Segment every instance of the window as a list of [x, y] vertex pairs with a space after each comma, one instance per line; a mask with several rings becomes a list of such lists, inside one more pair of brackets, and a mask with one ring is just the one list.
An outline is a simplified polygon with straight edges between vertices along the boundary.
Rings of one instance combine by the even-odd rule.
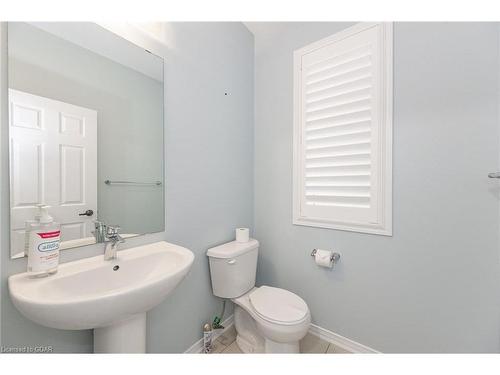
[[296, 51], [294, 55], [294, 197], [293, 224], [387, 235], [392, 235], [392, 23], [361, 23]]

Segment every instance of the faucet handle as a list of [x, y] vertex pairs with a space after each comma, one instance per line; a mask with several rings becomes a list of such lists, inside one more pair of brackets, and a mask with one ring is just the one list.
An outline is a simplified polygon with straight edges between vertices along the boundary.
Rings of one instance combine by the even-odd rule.
[[118, 235], [119, 232], [121, 228], [118, 226], [109, 226], [109, 224], [106, 228], [108, 237], [109, 236], [114, 235]]
[[113, 242], [114, 243], [121, 242], [119, 243], [125, 242], [123, 238], [118, 233], [121, 228], [118, 226], [107, 226], [106, 238]]

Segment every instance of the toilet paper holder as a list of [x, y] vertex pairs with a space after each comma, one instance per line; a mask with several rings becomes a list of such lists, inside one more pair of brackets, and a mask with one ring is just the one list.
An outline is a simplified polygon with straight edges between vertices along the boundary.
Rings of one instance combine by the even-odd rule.
[[[334, 264], [337, 263], [340, 258], [340, 254], [336, 252], [332, 252], [330, 259]], [[311, 257], [315, 257], [317, 250], [318, 249], [313, 249], [310, 255]]]

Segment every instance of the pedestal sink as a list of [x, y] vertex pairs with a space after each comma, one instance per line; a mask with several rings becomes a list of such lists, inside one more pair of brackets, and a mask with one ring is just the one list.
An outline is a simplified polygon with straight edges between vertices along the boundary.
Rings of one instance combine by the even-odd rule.
[[165, 242], [160, 242], [119, 251], [115, 260], [105, 261], [102, 255], [61, 264], [57, 274], [39, 279], [28, 278], [27, 272], [10, 276], [8, 281], [11, 298], [18, 310], [27, 318], [43, 326], [67, 330], [94, 329], [94, 352], [109, 353], [144, 353], [146, 349], [146, 312], [164, 300], [167, 295], [175, 288], [188, 272], [192, 265], [194, 258], [193, 253], [185, 248]]

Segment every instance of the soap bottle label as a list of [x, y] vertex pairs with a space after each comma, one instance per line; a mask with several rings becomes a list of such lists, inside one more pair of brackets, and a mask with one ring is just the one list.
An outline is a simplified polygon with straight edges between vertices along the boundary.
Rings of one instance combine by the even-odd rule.
[[31, 233], [30, 240], [30, 249], [34, 252], [28, 259], [30, 271], [35, 272], [49, 270], [58, 266], [59, 254], [60, 230], [55, 230], [46, 232], [34, 231]]

